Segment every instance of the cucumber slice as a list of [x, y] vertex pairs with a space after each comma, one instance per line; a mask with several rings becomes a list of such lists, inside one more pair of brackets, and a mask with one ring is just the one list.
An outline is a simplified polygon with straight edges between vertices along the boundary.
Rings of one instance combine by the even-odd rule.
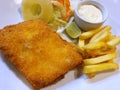
[[76, 22], [72, 22], [66, 29], [66, 33], [72, 38], [78, 38], [79, 37], [81, 33], [81, 29], [74, 23]]
[[53, 17], [53, 6], [50, 0], [23, 0], [22, 3], [22, 15], [24, 19], [25, 20], [29, 20], [39, 18], [47, 22], [49, 22]]

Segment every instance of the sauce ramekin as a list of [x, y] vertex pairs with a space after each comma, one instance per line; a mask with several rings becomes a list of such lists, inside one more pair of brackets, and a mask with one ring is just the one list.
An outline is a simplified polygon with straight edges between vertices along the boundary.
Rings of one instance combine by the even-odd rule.
[[[92, 30], [93, 30], [100, 27], [102, 24], [103, 26], [103, 23], [107, 20], [108, 16], [108, 11], [100, 2], [92, 0], [86, 0], [88, 1], [83, 1], [79, 2], [77, 6], [74, 11], [74, 15], [76, 24], [83, 30], [85, 31]], [[94, 23], [92, 22], [88, 22], [90, 21], [85, 20], [79, 15], [78, 10], [78, 8], [82, 5], [92, 5], [96, 7], [101, 10], [103, 17], [102, 21]]]

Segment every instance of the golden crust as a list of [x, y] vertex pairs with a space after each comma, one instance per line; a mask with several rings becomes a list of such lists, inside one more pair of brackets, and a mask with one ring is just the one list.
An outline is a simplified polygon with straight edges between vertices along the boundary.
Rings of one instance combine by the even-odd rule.
[[58, 34], [51, 30], [52, 29], [45, 24], [45, 23], [38, 19], [34, 20], [32, 20], [23, 22], [16, 25], [8, 26], [1, 30], [0, 33], [0, 48], [3, 52], [16, 67], [31, 84], [32, 85], [34, 89], [39, 89], [49, 85], [53, 83], [62, 76], [70, 70], [77, 66], [77, 65], [81, 63], [82, 58], [76, 47], [69, 43], [61, 39]]

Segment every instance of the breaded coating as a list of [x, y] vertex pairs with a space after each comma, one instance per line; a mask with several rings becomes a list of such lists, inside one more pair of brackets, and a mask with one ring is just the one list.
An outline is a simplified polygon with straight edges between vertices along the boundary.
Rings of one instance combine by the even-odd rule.
[[60, 37], [57, 33], [52, 30], [51, 29], [47, 24], [42, 21], [38, 19], [34, 20], [32, 20], [23, 22], [15, 25], [8, 26], [1, 30], [0, 31], [0, 49], [1, 49], [3, 53], [18, 70], [28, 81], [33, 87], [33, 88], [37, 90], [49, 85], [53, 83], [62, 76], [70, 70], [74, 68], [81, 63], [82, 59], [82, 57], [79, 52], [77, 48], [72, 44], [67, 42]]

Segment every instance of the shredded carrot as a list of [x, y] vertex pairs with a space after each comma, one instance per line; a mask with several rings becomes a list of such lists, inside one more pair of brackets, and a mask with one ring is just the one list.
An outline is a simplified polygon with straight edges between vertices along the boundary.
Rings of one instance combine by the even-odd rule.
[[60, 2], [62, 5], [63, 3], [63, 5], [66, 9], [66, 15], [67, 16], [63, 17], [63, 20], [67, 21], [70, 17], [71, 16], [73, 15], [73, 12], [70, 8], [70, 1], [68, 0], [54, 0]]

